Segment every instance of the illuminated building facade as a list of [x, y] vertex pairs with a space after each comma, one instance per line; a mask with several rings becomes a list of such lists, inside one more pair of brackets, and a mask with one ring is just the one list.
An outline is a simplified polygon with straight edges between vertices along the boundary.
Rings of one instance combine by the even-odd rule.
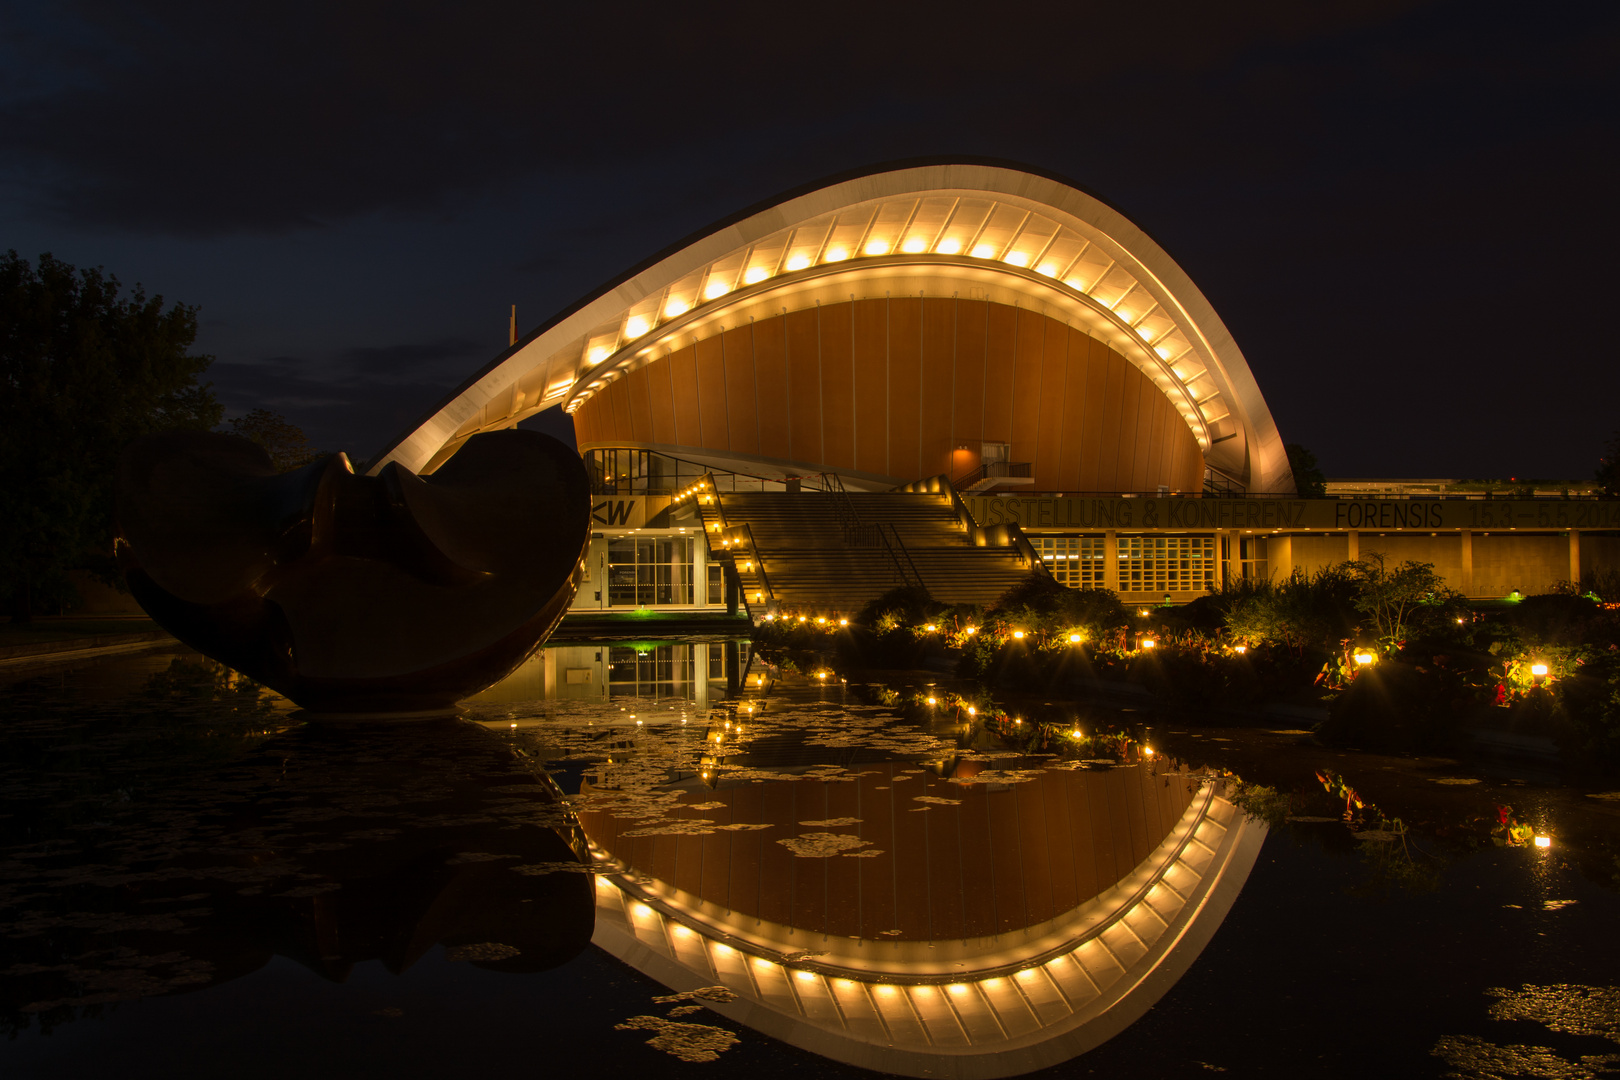
[[1614, 537], [1582, 534], [1620, 529], [1614, 503], [1582, 503], [1550, 516], [1534, 503], [1422, 508], [1296, 500], [1280, 435], [1242, 353], [1206, 299], [1162, 247], [1110, 206], [1063, 180], [1004, 163], [928, 162], [842, 177], [747, 210], [661, 253], [515, 343], [376, 459], [430, 473], [475, 433], [509, 427], [548, 408], [572, 415], [579, 447], [596, 475], [598, 539], [579, 604], [590, 607], [703, 607], [720, 602], [720, 568], [709, 561], [695, 517], [674, 497], [707, 472], [744, 486], [797, 488], [833, 473], [849, 491], [880, 491], [941, 474], [952, 481], [980, 524], [1016, 523], [1066, 584], [1110, 587], [1129, 597], [1191, 598], [1230, 575], [1277, 575], [1375, 551], [1434, 562], [1468, 595], [1535, 591], [1614, 560]]

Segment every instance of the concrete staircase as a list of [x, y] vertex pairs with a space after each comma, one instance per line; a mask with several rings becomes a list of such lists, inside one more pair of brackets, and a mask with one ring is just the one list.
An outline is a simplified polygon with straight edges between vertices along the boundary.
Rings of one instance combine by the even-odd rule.
[[852, 615], [865, 603], [899, 585], [922, 584], [940, 601], [988, 604], [1030, 571], [1029, 552], [1011, 544], [987, 546], [964, 525], [948, 492], [844, 492], [836, 489], [827, 491], [724, 493], [697, 499], [712, 556], [733, 559], [746, 603], [757, 616], [772, 599], [785, 609]]

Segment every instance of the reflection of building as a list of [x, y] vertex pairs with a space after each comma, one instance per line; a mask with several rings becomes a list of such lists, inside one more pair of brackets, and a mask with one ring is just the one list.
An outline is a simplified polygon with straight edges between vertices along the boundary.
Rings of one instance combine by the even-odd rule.
[[582, 812], [582, 824], [608, 875], [598, 878], [597, 944], [677, 990], [723, 984], [742, 1001], [712, 1007], [769, 1034], [833, 1058], [901, 1075], [1008, 1076], [1064, 1061], [1102, 1042], [1149, 1008], [1199, 955], [1246, 879], [1266, 830], [1244, 819], [1207, 778], [1152, 763], [1100, 770], [1037, 770], [1008, 781], [972, 782], [977, 764], [958, 765], [955, 783], [908, 764], [877, 761], [840, 783], [812, 774], [698, 787], [653, 827], [603, 810]]
[[547, 408], [567, 411], [595, 480], [597, 536], [579, 606], [704, 607], [722, 602], [722, 583], [691, 502], [677, 496], [710, 472], [723, 491], [815, 488], [831, 472], [853, 496], [940, 475], [953, 482], [980, 527], [1015, 523], [1067, 584], [1109, 586], [1132, 598], [1194, 596], [1223, 578], [1306, 568], [1376, 550], [1437, 563], [1469, 595], [1532, 591], [1615, 560], [1615, 538], [1580, 533], [1620, 530], [1620, 505], [1587, 502], [1580, 513], [1546, 514], [1535, 503], [1503, 504], [1491, 510], [1297, 502], [1281, 439], [1246, 361], [1208, 301], [1160, 246], [1111, 207], [1061, 180], [1005, 164], [919, 164], [843, 178], [744, 212], [671, 248], [512, 346], [376, 459], [431, 472], [474, 433], [508, 427]]
[[475, 703], [516, 702], [549, 699], [588, 701], [618, 699], [674, 699], [692, 702], [698, 711], [723, 698], [729, 685], [740, 680], [750, 661], [749, 642], [645, 642], [553, 644], [539, 651], [503, 681], [468, 700]]

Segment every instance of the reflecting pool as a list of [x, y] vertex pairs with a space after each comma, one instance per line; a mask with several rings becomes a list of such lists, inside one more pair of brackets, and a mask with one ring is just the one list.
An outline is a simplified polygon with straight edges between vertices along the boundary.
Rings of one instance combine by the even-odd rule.
[[464, 718], [399, 724], [305, 723], [290, 704], [197, 655], [173, 649], [0, 673], [0, 951], [0, 1076], [439, 1075], [484, 1068], [933, 1075], [1358, 1075], [1595, 1077], [1620, 1073], [1620, 899], [1620, 793], [1559, 788], [1499, 764], [1328, 752], [1294, 729], [1216, 729], [1138, 709], [991, 697], [922, 672], [847, 683], [833, 671], [779, 671], [733, 640], [682, 640], [559, 644], [468, 705]]

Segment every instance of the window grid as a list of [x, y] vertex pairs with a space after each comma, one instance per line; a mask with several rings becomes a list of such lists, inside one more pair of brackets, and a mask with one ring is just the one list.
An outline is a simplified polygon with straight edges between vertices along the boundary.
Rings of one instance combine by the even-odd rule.
[[690, 538], [641, 539], [621, 538], [609, 541], [608, 553], [609, 602], [611, 606], [653, 607], [670, 605], [687, 606], [694, 604], [694, 584], [692, 571]]
[[1105, 539], [1101, 537], [1030, 537], [1047, 568], [1060, 584], [1073, 588], [1105, 588], [1104, 572]]
[[1117, 551], [1119, 591], [1162, 593], [1202, 591], [1215, 585], [1218, 567], [1214, 537], [1120, 536]]

